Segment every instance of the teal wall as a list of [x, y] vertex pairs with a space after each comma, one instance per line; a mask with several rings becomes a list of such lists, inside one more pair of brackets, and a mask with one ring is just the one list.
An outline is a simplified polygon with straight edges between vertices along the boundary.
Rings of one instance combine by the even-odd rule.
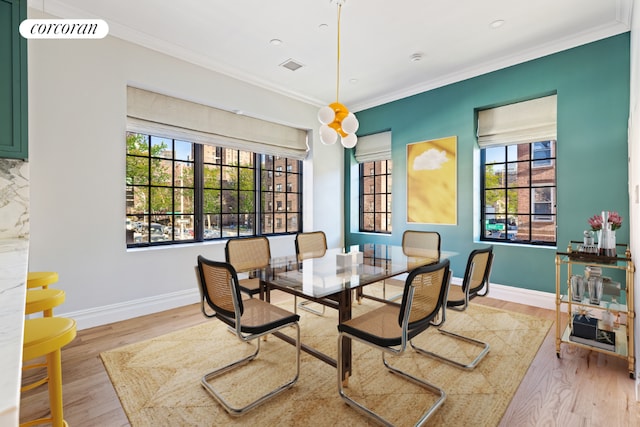
[[[616, 210], [624, 217], [623, 227], [617, 231], [617, 242], [629, 242], [628, 201], [627, 125], [629, 106], [630, 36], [626, 33], [403, 99], [356, 113], [360, 123], [359, 136], [392, 129], [393, 186], [393, 232], [391, 236], [357, 232], [359, 225], [349, 218], [357, 218], [358, 205], [348, 203], [358, 196], [351, 193], [350, 181], [358, 178], [352, 151], [345, 158], [345, 240], [347, 245], [368, 242], [400, 244], [403, 231], [407, 229], [436, 230], [442, 235], [442, 249], [461, 253], [451, 262], [455, 277], [462, 276], [467, 255], [472, 249], [486, 245], [474, 238], [474, 222], [479, 224], [479, 218], [474, 215], [474, 203], [479, 204], [478, 194], [474, 193], [474, 160], [479, 158], [475, 134], [476, 110], [557, 93], [557, 227], [558, 249], [564, 251], [569, 241], [581, 239], [583, 230], [588, 229], [587, 218], [603, 210]], [[407, 224], [406, 219], [406, 144], [439, 138], [457, 135], [458, 163], [458, 225]], [[555, 248], [498, 244], [494, 246], [495, 256], [491, 282], [512, 286], [555, 293]]]

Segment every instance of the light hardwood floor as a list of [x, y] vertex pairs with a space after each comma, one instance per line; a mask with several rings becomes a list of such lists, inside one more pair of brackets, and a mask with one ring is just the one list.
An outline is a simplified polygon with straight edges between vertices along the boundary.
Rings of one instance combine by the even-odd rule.
[[[640, 426], [640, 403], [635, 401], [634, 381], [629, 378], [626, 361], [598, 353], [567, 346], [562, 347], [562, 358], [558, 359], [555, 352], [555, 328], [553, 325], [500, 423], [500, 427], [523, 426]], [[76, 339], [62, 351], [65, 418], [71, 426], [130, 426], [99, 356], [101, 352], [208, 321], [202, 316], [198, 303], [159, 313], [80, 331]], [[23, 394], [21, 402], [21, 422], [46, 415], [48, 411], [46, 386]], [[491, 306], [555, 320], [555, 312], [534, 307], [487, 298], [473, 300]]]

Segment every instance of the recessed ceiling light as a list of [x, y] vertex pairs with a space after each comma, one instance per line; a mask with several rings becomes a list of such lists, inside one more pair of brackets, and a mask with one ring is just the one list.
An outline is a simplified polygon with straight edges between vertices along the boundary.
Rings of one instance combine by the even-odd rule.
[[317, 27], [321, 30], [325, 30], [328, 29], [328, 24], [324, 23], [322, 24], [321, 24]]
[[283, 44], [281, 43], [283, 42], [279, 39], [278, 39], [275, 38], [270, 40], [270, 44], [275, 46]]
[[490, 27], [493, 29], [499, 28], [505, 24], [505, 21], [501, 19], [499, 19], [490, 23]]
[[418, 62], [422, 60], [423, 58], [423, 54], [419, 53], [415, 53], [411, 55], [409, 57], [412, 62]]
[[350, 84], [356, 84], [358, 83], [358, 79], [354, 78], [351, 78], [349, 81]]

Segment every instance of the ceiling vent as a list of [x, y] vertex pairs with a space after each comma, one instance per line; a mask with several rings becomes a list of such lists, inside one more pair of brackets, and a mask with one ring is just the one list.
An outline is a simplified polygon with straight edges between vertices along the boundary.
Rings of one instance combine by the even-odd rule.
[[304, 66], [304, 65], [292, 59], [289, 59], [279, 65], [281, 66], [288, 69], [292, 71], [295, 71]]

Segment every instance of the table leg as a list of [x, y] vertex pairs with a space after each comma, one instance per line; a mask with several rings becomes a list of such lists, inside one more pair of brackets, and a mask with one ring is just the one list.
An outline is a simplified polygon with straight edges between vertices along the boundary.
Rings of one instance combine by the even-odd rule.
[[[342, 365], [343, 379], [342, 377], [343, 384], [348, 384], [348, 378], [351, 374], [352, 370], [352, 346], [351, 339], [343, 336], [342, 349]], [[347, 289], [340, 292], [339, 303], [339, 322], [342, 323], [351, 319], [352, 313], [352, 289]]]

